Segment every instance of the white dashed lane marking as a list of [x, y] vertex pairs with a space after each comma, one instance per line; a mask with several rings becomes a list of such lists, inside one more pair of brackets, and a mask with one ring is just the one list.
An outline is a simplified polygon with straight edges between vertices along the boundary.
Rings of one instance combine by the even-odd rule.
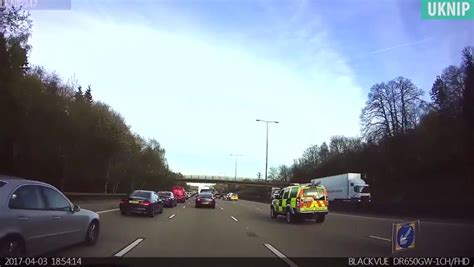
[[296, 267], [299, 265], [297, 265], [292, 261], [286, 257], [286, 256], [271, 245], [269, 244], [265, 244], [263, 245], [277, 256], [284, 261], [291, 267]]
[[126, 247], [121, 250], [115, 254], [113, 255], [116, 257], [121, 257], [123, 256], [130, 251], [145, 239], [141, 238], [139, 238], [133, 242]]
[[371, 236], [373, 235], [369, 236], [369, 237], [374, 239], [386, 241], [390, 242], [393, 240], [385, 238], [376, 236]]
[[98, 213], [98, 214], [110, 212], [116, 211], [120, 210], [117, 208], [115, 209], [106, 210], [100, 211], [95, 212]]

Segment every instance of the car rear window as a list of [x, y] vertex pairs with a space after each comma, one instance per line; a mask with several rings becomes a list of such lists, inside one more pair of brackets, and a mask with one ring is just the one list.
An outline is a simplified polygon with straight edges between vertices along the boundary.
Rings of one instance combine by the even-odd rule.
[[171, 193], [169, 192], [159, 192], [158, 195], [164, 197], [170, 197], [171, 195]]
[[304, 196], [314, 196], [319, 197], [324, 194], [324, 189], [319, 187], [312, 187], [310, 188], [305, 188], [304, 191]]
[[148, 198], [150, 198], [150, 192], [144, 192], [138, 191], [140, 192], [135, 192], [131, 194], [131, 197]]
[[0, 187], [3, 187], [6, 183], [7, 182], [1, 181], [0, 182]]
[[212, 194], [199, 194], [199, 197], [204, 198], [212, 198]]

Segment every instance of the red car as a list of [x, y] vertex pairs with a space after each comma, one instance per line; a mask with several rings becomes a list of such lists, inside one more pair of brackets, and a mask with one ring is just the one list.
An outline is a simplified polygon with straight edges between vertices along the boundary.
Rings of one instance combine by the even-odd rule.
[[172, 191], [174, 195], [177, 200], [177, 202], [181, 203], [185, 203], [186, 199], [186, 193], [183, 187], [179, 186], [173, 186], [172, 189]]

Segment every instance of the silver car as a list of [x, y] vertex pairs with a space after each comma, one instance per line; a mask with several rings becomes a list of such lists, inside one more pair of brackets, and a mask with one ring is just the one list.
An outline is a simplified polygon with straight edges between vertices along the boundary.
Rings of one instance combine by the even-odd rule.
[[0, 176], [0, 257], [17, 256], [32, 256], [41, 255], [47, 252], [77, 243], [84, 242], [89, 245], [95, 244], [99, 236], [99, 215], [92, 211], [81, 209], [70, 201], [67, 197], [54, 187], [45, 183], [12, 177]]

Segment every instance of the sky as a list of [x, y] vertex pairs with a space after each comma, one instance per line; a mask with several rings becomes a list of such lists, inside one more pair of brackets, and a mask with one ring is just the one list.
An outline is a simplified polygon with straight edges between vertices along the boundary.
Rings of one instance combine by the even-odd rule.
[[265, 172], [266, 126], [255, 119], [280, 121], [269, 125], [269, 166], [290, 165], [310, 146], [327, 142], [333, 135], [360, 136], [359, 116], [371, 85], [401, 76], [407, 77], [426, 92], [445, 67], [459, 64], [462, 47], [474, 44], [474, 24], [472, 20], [424, 20], [420, 18], [419, 1], [412, 0], [136, 0], [72, 0], [70, 10], [31, 10], [33, 22], [31, 64], [42, 66], [66, 80], [75, 79], [84, 87], [91, 85], [94, 99], [108, 104], [122, 115], [132, 131], [146, 138], [155, 138], [166, 150], [166, 156], [171, 169], [184, 174], [234, 176], [236, 159], [229, 154], [243, 154], [238, 159], [238, 177], [254, 177]]

